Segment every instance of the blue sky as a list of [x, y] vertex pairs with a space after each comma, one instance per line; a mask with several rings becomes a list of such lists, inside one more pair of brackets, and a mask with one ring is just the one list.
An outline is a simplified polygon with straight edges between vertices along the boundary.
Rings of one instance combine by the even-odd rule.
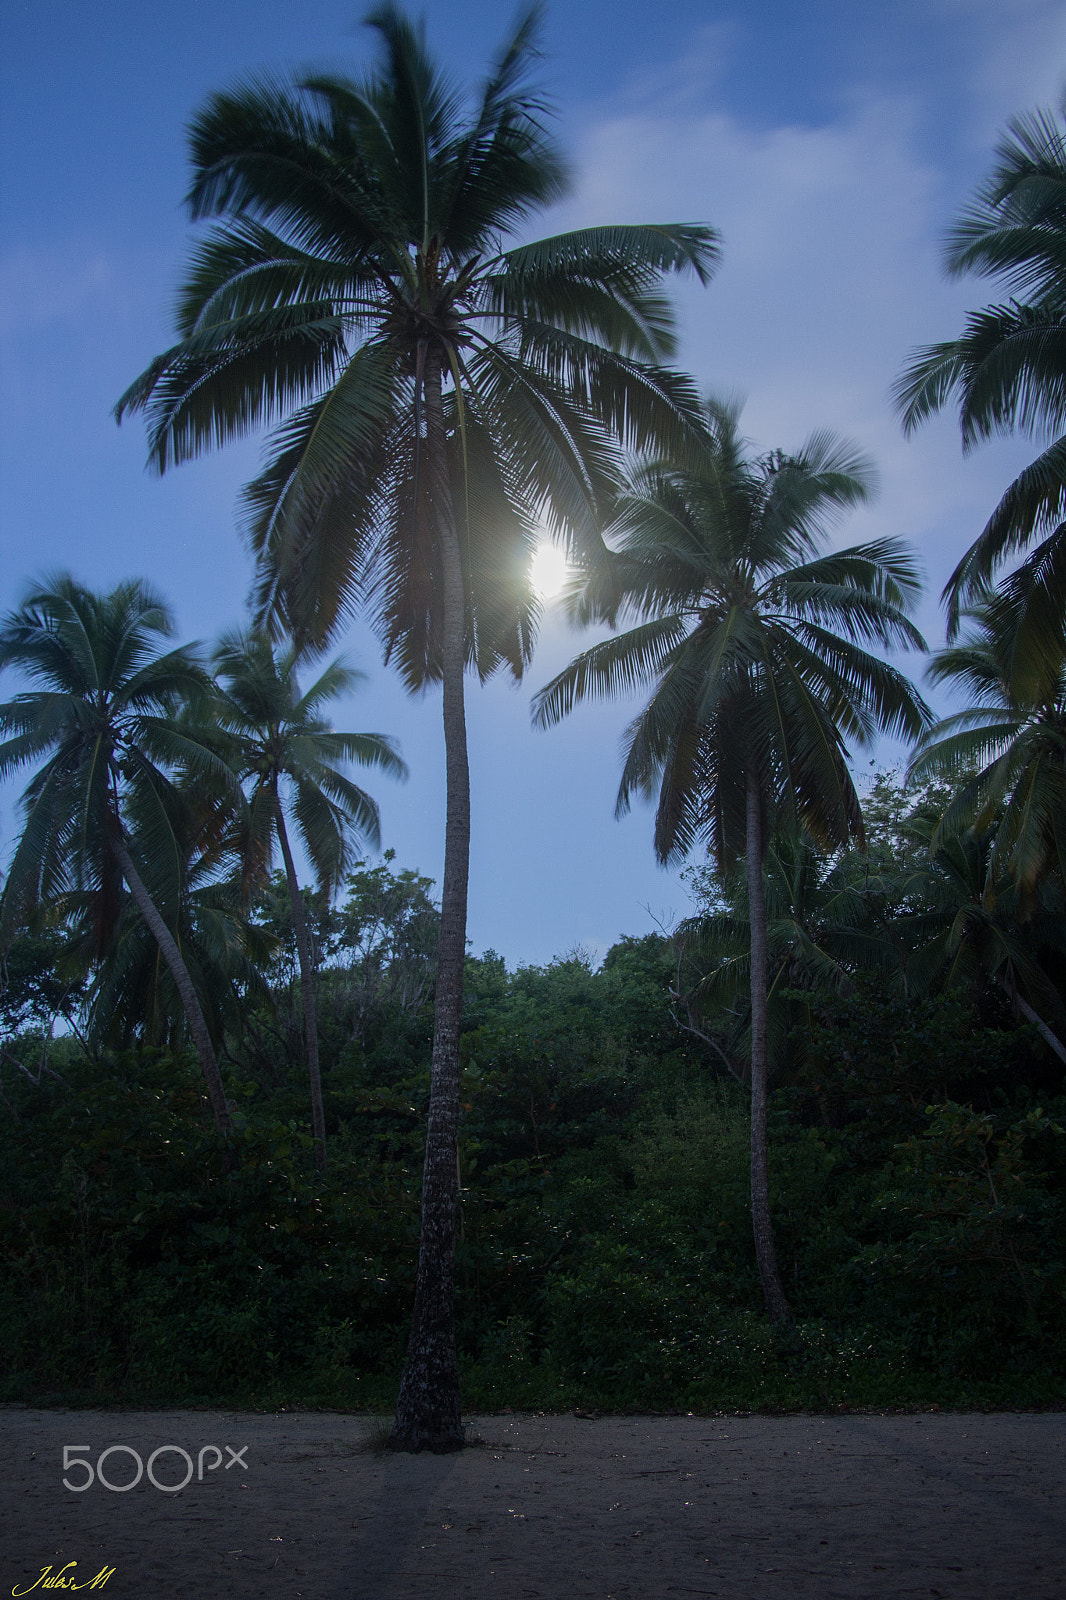
[[[998, 440], [964, 462], [950, 416], [903, 441], [887, 393], [910, 348], [955, 333], [965, 308], [991, 297], [982, 283], [947, 284], [937, 267], [940, 233], [988, 168], [997, 131], [1014, 111], [1057, 101], [1066, 82], [1066, 5], [1048, 0], [753, 0], [557, 1], [546, 12], [543, 73], [574, 168], [574, 193], [537, 231], [605, 221], [708, 220], [724, 234], [724, 265], [711, 287], [678, 294], [683, 364], [707, 388], [746, 395], [744, 427], [759, 448], [797, 446], [812, 429], [829, 426], [856, 440], [880, 466], [880, 499], [840, 530], [841, 543], [889, 532], [917, 546], [931, 582], [921, 621], [933, 641], [941, 634], [935, 594], [1031, 447]], [[233, 526], [236, 494], [259, 460], [254, 439], [155, 480], [146, 475], [140, 425], [116, 428], [108, 413], [120, 391], [170, 339], [169, 309], [186, 254], [184, 124], [206, 93], [250, 72], [325, 63], [360, 68], [371, 46], [350, 0], [172, 0], [157, 6], [138, 0], [0, 0], [0, 609], [15, 602], [29, 578], [64, 567], [101, 588], [129, 575], [148, 576], [174, 604], [184, 637], [208, 639], [240, 618], [250, 575]], [[493, 684], [468, 696], [474, 805], [470, 929], [473, 947], [536, 963], [577, 944], [599, 955], [622, 933], [640, 933], [689, 910], [683, 885], [653, 864], [649, 812], [612, 821], [619, 737], [633, 706], [587, 707], [550, 734], [529, 731], [529, 695], [586, 642], [549, 613], [526, 685]], [[407, 700], [357, 622], [344, 648], [370, 677], [337, 724], [395, 733], [413, 770], [406, 787], [377, 781], [385, 834], [400, 863], [439, 877], [444, 826], [438, 698]], [[483, 0], [430, 0], [424, 7], [431, 43], [459, 78], [476, 78], [505, 30], [510, 10]], [[15, 820], [9, 796], [0, 804], [0, 855], [8, 849]]]

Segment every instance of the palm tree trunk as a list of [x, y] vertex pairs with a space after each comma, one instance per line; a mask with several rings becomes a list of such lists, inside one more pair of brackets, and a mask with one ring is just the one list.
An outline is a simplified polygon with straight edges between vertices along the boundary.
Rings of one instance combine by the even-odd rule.
[[753, 762], [748, 769], [746, 788], [746, 866], [749, 906], [750, 942], [751, 1063], [751, 1201], [756, 1258], [766, 1306], [774, 1322], [790, 1326], [792, 1315], [780, 1281], [770, 1215], [768, 1173], [767, 1094], [767, 926], [763, 874], [764, 846], [761, 791]]
[[470, 798], [464, 699], [465, 587], [450, 484], [443, 414], [441, 360], [431, 351], [425, 371], [425, 468], [430, 505], [440, 552], [443, 578], [442, 675], [447, 790], [445, 851], [436, 985], [429, 1111], [423, 1176], [421, 1238], [411, 1333], [390, 1443], [395, 1450], [444, 1452], [462, 1448], [463, 1441], [454, 1322], [454, 1261], [457, 1215], [457, 1144], [459, 1097], [459, 1050], [464, 974], [470, 830]]
[[112, 844], [116, 859], [136, 904], [158, 945], [175, 984], [203, 1072], [218, 1132], [224, 1137], [232, 1138], [235, 1131], [229, 1111], [217, 1061], [205, 1020], [191, 977], [173, 935], [151, 898], [133, 863], [118, 827], [112, 830]]
[[306, 1057], [310, 1081], [315, 1166], [322, 1172], [326, 1166], [326, 1138], [319, 1058], [317, 1018], [309, 933], [301, 894], [284, 823], [280, 799], [277, 805], [277, 821], [278, 835], [284, 862], [291, 905], [301, 978], [301, 989]]
[[999, 976], [996, 981], [1012, 1001], [1019, 1014], [1032, 1025], [1034, 1026], [1046, 1043], [1059, 1059], [1066, 1063], [1066, 1048], [1058, 1038], [1023, 997]]

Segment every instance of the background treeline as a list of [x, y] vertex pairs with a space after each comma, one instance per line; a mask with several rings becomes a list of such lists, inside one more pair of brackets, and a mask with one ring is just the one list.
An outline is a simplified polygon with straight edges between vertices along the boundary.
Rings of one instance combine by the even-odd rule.
[[[463, 1040], [458, 1321], [465, 1405], [713, 1406], [1061, 1401], [1066, 1320], [1066, 1101], [1056, 1035], [1025, 1020], [996, 973], [999, 941], [1062, 994], [1061, 921], [987, 911], [955, 844], [929, 856], [928, 837], [942, 792], [905, 796], [892, 777], [878, 778], [867, 801], [869, 850], [832, 859], [779, 837], [768, 858], [774, 1087], [771, 1099], [772, 1198], [779, 1258], [797, 1323], [775, 1331], [764, 1311], [751, 1238], [745, 1086], [744, 888], [700, 868], [691, 884], [702, 909], [673, 935], [622, 940], [595, 971], [582, 951], [511, 973], [493, 953], [468, 959]], [[257, 896], [253, 918], [274, 954], [223, 1024], [220, 1056], [241, 1156], [228, 1172], [194, 1056], [132, 1034], [123, 1048], [46, 1036], [56, 1006], [79, 1021], [77, 984], [57, 989], [58, 934], [16, 940], [8, 957], [3, 1005], [2, 1343], [5, 1397], [388, 1406], [402, 1361], [417, 1252], [437, 915], [429, 881], [386, 860], [351, 872], [338, 903], [304, 892], [314, 957], [329, 1166], [315, 1170], [292, 911], [280, 872]]]

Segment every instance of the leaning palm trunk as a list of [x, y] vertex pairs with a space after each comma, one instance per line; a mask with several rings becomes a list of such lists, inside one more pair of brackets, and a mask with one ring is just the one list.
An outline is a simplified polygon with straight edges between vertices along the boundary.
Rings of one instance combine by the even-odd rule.
[[749, 766], [746, 787], [746, 868], [749, 899], [751, 1030], [751, 1201], [755, 1249], [758, 1269], [767, 1309], [775, 1323], [790, 1325], [791, 1312], [780, 1281], [769, 1204], [767, 1108], [767, 923], [763, 877], [764, 836], [761, 793], [754, 763]]
[[1018, 1013], [1035, 1028], [1048, 1046], [1059, 1059], [1066, 1064], [1066, 1047], [1016, 989], [998, 977], [998, 984], [1008, 996]]
[[310, 1083], [315, 1166], [320, 1172], [326, 1168], [326, 1136], [319, 1057], [317, 1016], [310, 939], [301, 893], [284, 823], [280, 802], [277, 806], [277, 822], [278, 836], [284, 861], [300, 970], [305, 1047]]
[[232, 1137], [234, 1132], [217, 1061], [203, 1013], [190, 975], [173, 935], [151, 898], [133, 863], [119, 830], [116, 826], [111, 837], [114, 854], [133, 899], [157, 943], [175, 984], [203, 1072], [218, 1132], [225, 1137]]
[[451, 1451], [463, 1444], [454, 1320], [454, 1260], [457, 1207], [457, 1143], [459, 1095], [459, 1042], [463, 996], [470, 831], [470, 799], [464, 700], [464, 656], [465, 591], [445, 446], [440, 359], [428, 359], [425, 386], [427, 484], [443, 572], [442, 671], [447, 794], [445, 853], [436, 986], [429, 1111], [423, 1175], [421, 1237], [412, 1326], [391, 1441], [393, 1449]]

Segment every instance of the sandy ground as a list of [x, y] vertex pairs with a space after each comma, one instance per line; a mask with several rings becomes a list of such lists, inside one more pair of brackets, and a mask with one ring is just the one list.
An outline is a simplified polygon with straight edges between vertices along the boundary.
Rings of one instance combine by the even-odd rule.
[[[338, 1414], [126, 1413], [0, 1409], [0, 1595], [44, 1592], [42, 1568], [84, 1587], [101, 1572], [108, 1600], [304, 1597], [308, 1600], [609, 1600], [709, 1596], [738, 1600], [845, 1597], [849, 1600], [1062, 1600], [1066, 1595], [1066, 1414], [994, 1414], [753, 1418], [606, 1418], [502, 1416], [468, 1419], [484, 1446], [449, 1457], [396, 1457], [367, 1451], [368, 1423]], [[125, 1444], [145, 1462], [160, 1445], [180, 1445], [195, 1466], [207, 1445], [201, 1471], [177, 1494], [153, 1487], [146, 1475], [127, 1493], [93, 1484], [82, 1493], [64, 1487], [63, 1449], [80, 1445], [94, 1469], [104, 1449]], [[119, 1450], [102, 1461], [103, 1476], [118, 1486], [136, 1475], [135, 1456]], [[184, 1458], [171, 1450], [155, 1458], [158, 1482], [176, 1484], [187, 1472]], [[68, 1482], [84, 1482], [85, 1469], [70, 1468]]]

